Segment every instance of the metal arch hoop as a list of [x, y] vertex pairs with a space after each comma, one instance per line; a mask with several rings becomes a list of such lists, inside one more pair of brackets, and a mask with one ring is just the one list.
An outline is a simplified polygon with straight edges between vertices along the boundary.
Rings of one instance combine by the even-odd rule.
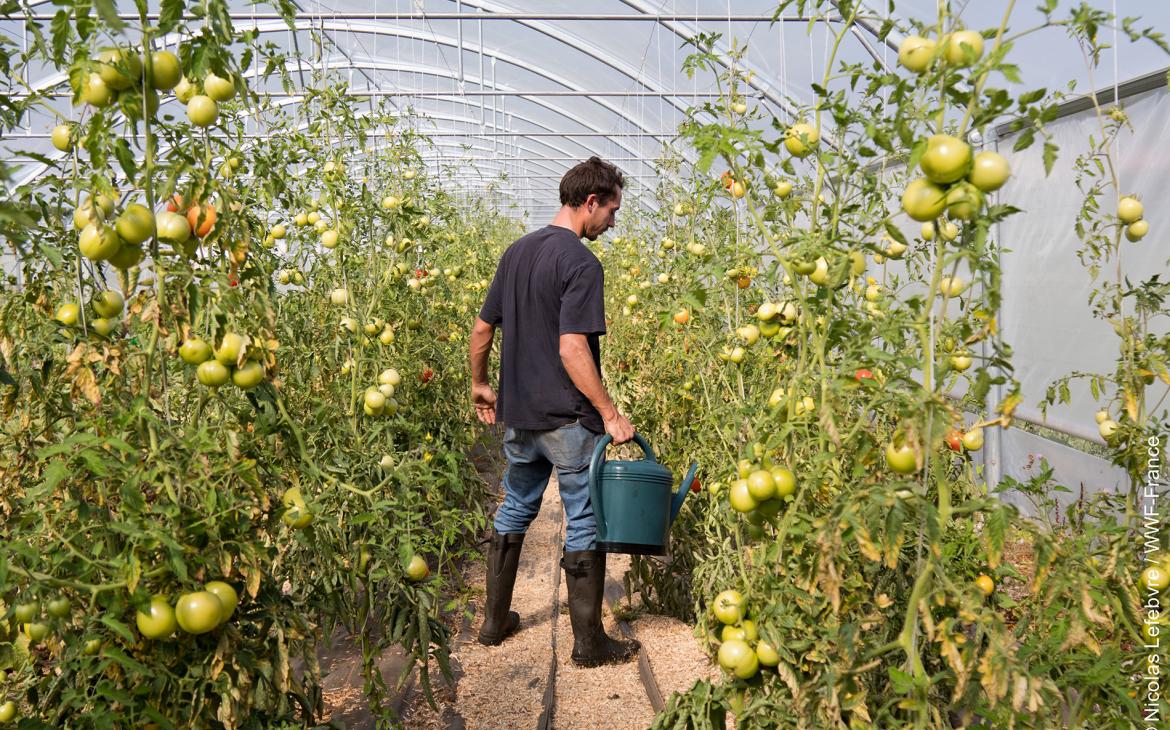
[[[480, 122], [473, 118], [428, 111], [422, 118], [430, 118], [481, 126]], [[622, 134], [606, 134], [593, 125], [581, 121], [581, 124], [594, 132], [610, 140], [632, 154], [637, 153], [621, 140]], [[503, 130], [510, 136], [529, 139], [537, 144], [544, 145], [567, 155], [571, 154], [570, 150], [552, 143], [542, 141], [538, 138], [526, 137], [525, 133], [512, 130]], [[274, 106], [290, 106], [301, 102], [304, 97], [291, 97], [277, 102]], [[550, 133], [560, 133], [545, 125], [528, 119], [528, 123]], [[567, 141], [576, 146], [588, 149], [580, 143], [571, 140], [573, 132], [564, 132]], [[395, 64], [368, 64], [370, 68], [391, 67]], [[482, 126], [489, 126], [496, 130], [502, 130], [497, 124], [485, 122]], [[479, 135], [473, 131], [468, 131], [464, 134], [459, 135], [473, 138]], [[368, 116], [369, 112], [361, 111], [354, 115], [358, 117]], [[298, 125], [297, 129], [305, 129], [307, 125]], [[425, 130], [415, 129], [421, 134], [425, 136]], [[456, 132], [460, 130], [450, 130]]]
[[[313, 24], [310, 28], [325, 32], [348, 32], [405, 38], [452, 48], [459, 48], [459, 40], [451, 37], [383, 23], [326, 22]], [[463, 47], [472, 52], [476, 52], [542, 77], [567, 89], [585, 92], [589, 91], [571, 80], [525, 63], [522, 58], [497, 51], [488, 50], [477, 44], [464, 41]], [[601, 63], [610, 67], [635, 81], [656, 91], [664, 91], [660, 88], [654, 88], [625, 65], [599, 58], [586, 50], [578, 49]], [[594, 98], [595, 103], [644, 131], [649, 131], [648, 127], [618, 106], [604, 99]], [[261, 33], [288, 31], [288, 26], [282, 23], [265, 23], [255, 25]], [[560, 105], [536, 100], [527, 95], [520, 96], [566, 116], [573, 116], [568, 111], [560, 111]], [[482, 89], [489, 88], [484, 79], [464, 74], [465, 81], [473, 82]], [[457, 79], [457, 75], [453, 72], [436, 69], [430, 74]], [[680, 101], [664, 97], [677, 109], [684, 112], [686, 107]], [[555, 40], [566, 42], [560, 37]]]
[[[379, 70], [395, 70], [454, 79], [453, 72], [415, 64], [404, 64], [396, 62], [369, 61], [363, 60], [340, 64], [327, 61], [319, 65], [324, 68], [335, 69], [353, 68]], [[565, 107], [537, 98], [523, 96], [526, 100], [543, 107], [554, 113], [577, 122], [591, 131], [600, 133], [632, 154], [636, 154], [636, 150], [631, 149], [620, 140], [624, 135], [620, 133], [606, 134], [598, 125], [574, 117]], [[427, 99], [462, 102], [463, 98], [455, 92], [449, 95], [429, 94]], [[293, 96], [275, 103], [281, 106], [298, 103], [303, 97]], [[544, 130], [552, 132], [559, 131], [529, 119], [528, 122]], [[693, 161], [679, 150], [685, 161], [693, 166]], [[361, 90], [351, 90], [351, 96], [361, 96]], [[654, 137], [665, 142], [670, 142], [667, 137]], [[468, 76], [468, 80], [476, 84], [476, 77]], [[501, 86], [500, 90], [511, 91], [511, 87]], [[513, 132], [518, 137], [524, 137], [524, 132]], [[468, 122], [479, 124], [475, 119]], [[567, 150], [561, 149], [563, 153], [569, 154]], [[500, 129], [497, 125], [492, 126], [496, 129]]]
[[[451, 72], [427, 66], [389, 62], [371, 62], [356, 63], [347, 57], [345, 62], [339, 63], [329, 60], [315, 63], [306, 59], [290, 60], [289, 64], [306, 65], [310, 68], [338, 69], [351, 68], [363, 68], [375, 70], [403, 70], [413, 73], [453, 78]], [[494, 120], [479, 121], [475, 119], [428, 112], [426, 116], [480, 126], [488, 126], [494, 130], [503, 130]], [[572, 152], [564, 146], [533, 137], [526, 137], [520, 132], [512, 132], [519, 139], [525, 139], [534, 144], [555, 150], [565, 156], [572, 156]], [[638, 152], [621, 139], [621, 134], [608, 135], [604, 137], [636, 157]], [[536, 99], [530, 101], [547, 108], [557, 114], [571, 118], [570, 114], [559, 105]], [[301, 102], [304, 96], [293, 96], [273, 103], [277, 107], [289, 106]], [[45, 165], [35, 166], [22, 180], [23, 184], [42, 171]], [[64, 82], [64, 75], [59, 73], [60, 80], [55, 80], [51, 77], [42, 83], [42, 89]], [[579, 124], [595, 132], [603, 132], [596, 125], [576, 119]], [[546, 125], [529, 120], [534, 126], [549, 132], [557, 131]], [[566, 136], [565, 141], [584, 150], [588, 148]], [[517, 139], [516, 144], [535, 154], [538, 150], [526, 144], [520, 145]], [[256, 73], [250, 70], [243, 73], [244, 78], [253, 78]], [[477, 136], [475, 132], [469, 130], [465, 135], [471, 139]], [[366, 116], [366, 112], [358, 112], [357, 116]], [[172, 103], [172, 99], [165, 99], [163, 103]], [[252, 116], [250, 109], [243, 115]], [[683, 155], [688, 164], [693, 163]], [[59, 157], [65, 153], [55, 153]], [[303, 124], [297, 129], [304, 129]], [[512, 90], [504, 86], [504, 90]]]

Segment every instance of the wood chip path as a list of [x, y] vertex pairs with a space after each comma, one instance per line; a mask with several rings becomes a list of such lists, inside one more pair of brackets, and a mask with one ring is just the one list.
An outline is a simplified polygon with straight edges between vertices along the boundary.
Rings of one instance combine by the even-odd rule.
[[[403, 716], [404, 726], [411, 729], [524, 730], [554, 727], [558, 730], [632, 730], [650, 727], [655, 713], [636, 662], [592, 669], [577, 668], [570, 660], [573, 638], [568, 614], [565, 580], [559, 564], [563, 535], [562, 506], [554, 475], [544, 498], [541, 511], [529, 531], [522, 550], [512, 606], [521, 616], [520, 632], [496, 647], [484, 647], [475, 640], [482, 619], [481, 608], [485, 569], [483, 561], [468, 565], [465, 570], [466, 582], [480, 591], [475, 604], [476, 616], [461, 633], [452, 650], [453, 665], [457, 666], [457, 684], [437, 691], [438, 712], [431, 708], [421, 696], [412, 697]], [[652, 687], [660, 687], [662, 696], [689, 688], [698, 678], [710, 676], [713, 671], [691, 629], [680, 621], [659, 616], [643, 616], [625, 627], [644, 643], [642, 665]], [[607, 599], [617, 595], [630, 558], [610, 554], [607, 566]], [[604, 611], [606, 630], [614, 637], [622, 633], [607, 605]]]

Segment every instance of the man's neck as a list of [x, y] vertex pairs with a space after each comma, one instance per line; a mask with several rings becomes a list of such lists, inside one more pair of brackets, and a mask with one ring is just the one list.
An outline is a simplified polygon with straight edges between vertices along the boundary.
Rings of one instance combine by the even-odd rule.
[[583, 236], [584, 230], [584, 223], [580, 220], [576, 211], [572, 208], [568, 206], [562, 206], [553, 219], [550, 225], [562, 227], [572, 231], [579, 238]]

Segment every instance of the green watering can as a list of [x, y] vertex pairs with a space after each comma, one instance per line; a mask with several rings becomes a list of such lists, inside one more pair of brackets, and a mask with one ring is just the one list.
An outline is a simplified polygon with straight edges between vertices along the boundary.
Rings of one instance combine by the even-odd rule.
[[677, 493], [673, 489], [673, 477], [669, 470], [657, 462], [652, 447], [641, 435], [635, 434], [634, 439], [644, 452], [645, 459], [637, 461], [605, 461], [606, 448], [613, 440], [607, 433], [597, 443], [590, 463], [589, 480], [590, 497], [597, 524], [596, 549], [604, 552], [658, 555], [665, 554], [669, 528], [680, 509], [694, 480], [698, 465], [693, 462]]

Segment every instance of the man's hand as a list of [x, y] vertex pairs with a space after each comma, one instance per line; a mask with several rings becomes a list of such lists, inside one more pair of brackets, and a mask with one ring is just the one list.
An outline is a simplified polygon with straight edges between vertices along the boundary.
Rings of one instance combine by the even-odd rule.
[[472, 398], [477, 416], [481, 422], [490, 425], [494, 425], [496, 421], [496, 406], [497, 396], [493, 389], [488, 384], [476, 384], [472, 386]]
[[623, 415], [615, 409], [610, 418], [604, 419], [604, 426], [606, 431], [613, 439], [614, 443], [621, 444], [629, 441], [633, 438], [635, 431], [630, 421]]

